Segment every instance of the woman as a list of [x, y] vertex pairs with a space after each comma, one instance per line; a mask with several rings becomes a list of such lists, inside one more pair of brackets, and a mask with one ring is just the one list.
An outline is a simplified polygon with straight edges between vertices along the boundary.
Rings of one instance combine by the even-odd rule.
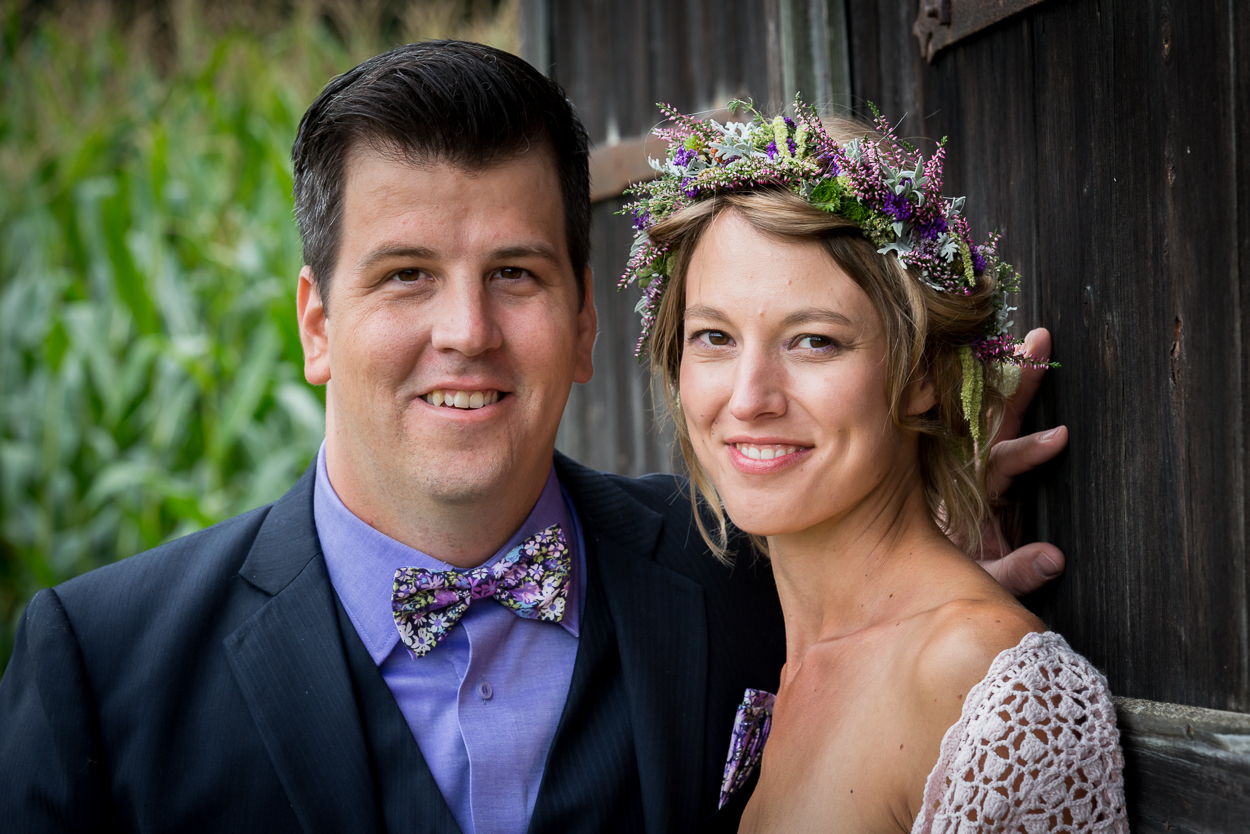
[[735, 728], [722, 803], [744, 781], [764, 732], [768, 740], [740, 831], [1125, 831], [1120, 749], [1106, 680], [971, 561], [990, 507], [978, 468], [1021, 366], [1036, 362], [1009, 337], [1007, 294], [1017, 278], [989, 244], [974, 244], [959, 201], [940, 195], [942, 150], [927, 162], [879, 121], [877, 133], [845, 123], [826, 125], [799, 103], [796, 118], [724, 125], [672, 115], [677, 127], [660, 133], [673, 144], [657, 180], [637, 188], [644, 198], [631, 206], [640, 231], [626, 277], [645, 286], [643, 342], [668, 399], [693, 487], [716, 523], [699, 525], [714, 551], [723, 556], [729, 531], [724, 514], [771, 558], [786, 623], [787, 659], [767, 730], [771, 695], [749, 691]]

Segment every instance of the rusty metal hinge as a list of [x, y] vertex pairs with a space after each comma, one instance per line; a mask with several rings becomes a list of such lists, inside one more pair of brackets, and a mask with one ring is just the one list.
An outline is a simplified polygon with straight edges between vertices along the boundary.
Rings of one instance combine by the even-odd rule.
[[921, 53], [931, 63], [938, 51], [970, 35], [996, 23], [1042, 1], [1038, 0], [920, 0], [918, 16], [913, 27], [913, 33], [919, 41]]

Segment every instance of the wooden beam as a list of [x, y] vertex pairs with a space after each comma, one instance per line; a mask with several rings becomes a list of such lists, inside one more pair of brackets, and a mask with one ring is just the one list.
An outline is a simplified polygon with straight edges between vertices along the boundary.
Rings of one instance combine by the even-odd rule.
[[[592, 149], [590, 158], [591, 202], [595, 203], [620, 196], [628, 185], [652, 179], [657, 175], [648, 162], [648, 157], [663, 158], [667, 146], [649, 133], [644, 136], [632, 137]], [[728, 110], [720, 109], [697, 114], [701, 118], [710, 118], [722, 123], [735, 118]], [[746, 118], [739, 114], [738, 121]]]
[[1126, 764], [1126, 791], [1132, 831], [1138, 834], [1149, 832], [1193, 832], [1197, 834], [1245, 831], [1250, 820], [1250, 715], [1119, 697], [1114, 699]]
[[[595, 203], [620, 196], [628, 185], [654, 178], [657, 173], [649, 166], [646, 145], [649, 137], [633, 137], [608, 146], [598, 147], [592, 151], [590, 159], [591, 201]], [[655, 142], [658, 148], [661, 143]]]

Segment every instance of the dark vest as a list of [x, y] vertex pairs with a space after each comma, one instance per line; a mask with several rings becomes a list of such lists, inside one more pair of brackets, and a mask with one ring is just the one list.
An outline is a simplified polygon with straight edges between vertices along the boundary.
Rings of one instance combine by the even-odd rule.
[[[548, 832], [642, 832], [641, 793], [622, 670], [615, 634], [598, 575], [588, 569], [585, 611], [569, 693], [547, 761], [529, 830], [533, 834]], [[396, 702], [341, 604], [337, 605], [338, 620], [369, 754], [372, 782], [388, 833], [461, 834], [459, 829]]]

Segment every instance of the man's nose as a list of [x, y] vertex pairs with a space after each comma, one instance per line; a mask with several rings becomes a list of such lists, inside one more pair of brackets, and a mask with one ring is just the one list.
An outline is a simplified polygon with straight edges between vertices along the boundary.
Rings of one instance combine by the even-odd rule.
[[736, 364], [729, 408], [731, 414], [735, 419], [744, 422], [785, 414], [787, 401], [784, 384], [787, 374], [779, 358], [760, 350], [746, 350], [740, 355]]
[[502, 332], [493, 314], [493, 305], [487, 288], [481, 280], [458, 277], [448, 281], [436, 306], [436, 320], [432, 328], [431, 343], [436, 350], [458, 352], [467, 356], [475, 356], [500, 347], [502, 343]]

